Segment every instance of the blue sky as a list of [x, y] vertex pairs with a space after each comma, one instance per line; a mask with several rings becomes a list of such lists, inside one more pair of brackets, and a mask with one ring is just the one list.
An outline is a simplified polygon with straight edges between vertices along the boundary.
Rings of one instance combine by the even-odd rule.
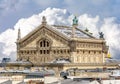
[[[86, 21], [86, 22], [89, 26], [94, 28], [98, 27], [99, 30], [104, 31], [105, 31], [105, 34], [106, 38], [111, 47], [111, 51], [116, 54], [114, 55], [116, 58], [120, 58], [120, 53], [118, 53], [120, 50], [119, 44], [118, 41], [120, 41], [120, 36], [119, 38], [120, 32], [115, 33], [111, 31], [111, 33], [108, 32], [109, 30], [110, 29], [114, 31], [120, 31], [120, 9], [119, 11], [120, 5], [120, 0], [0, 0], [0, 33], [1, 39], [4, 35], [3, 36], [3, 32], [5, 33], [9, 31], [9, 32], [15, 30], [15, 26], [21, 19], [22, 18], [29, 18], [34, 15], [37, 15], [43, 12], [44, 11], [48, 11], [47, 8], [52, 8], [48, 10], [51, 11], [56, 11], [52, 9], [55, 8], [57, 8], [62, 10], [65, 9], [67, 10], [67, 14], [63, 14], [63, 12], [59, 12], [59, 14], [62, 13], [61, 15], [63, 15], [64, 18], [69, 18], [64, 16], [65, 15], [76, 15], [81, 17], [80, 22], [84, 24], [85, 26], [84, 22]], [[3, 46], [8, 44], [3, 42], [3, 40], [0, 40], [0, 46], [1, 44], [0, 51], [1, 49], [0, 55], [6, 55], [3, 50], [4, 50], [5, 46]], [[15, 55], [12, 51], [10, 55]], [[110, 40], [107, 38], [112, 38], [113, 40]], [[109, 29], [104, 29], [107, 27], [109, 27]], [[114, 37], [109, 37], [109, 36], [113, 36]], [[115, 39], [115, 41], [113, 41], [114, 39]], [[116, 40], [117, 38], [119, 40]], [[14, 30], [9, 30], [12, 29]], [[109, 41], [111, 42], [110, 44]], [[63, 16], [59, 16], [61, 17]], [[82, 21], [83, 19], [83, 23]], [[87, 20], [84, 20], [85, 19]], [[89, 22], [90, 21], [92, 22]]]
[[28, 17], [34, 14], [36, 14], [49, 7], [54, 8], [59, 8], [66, 9], [72, 13], [78, 15], [86, 13], [92, 15], [90, 16], [94, 16], [98, 15], [102, 18], [107, 17], [116, 17], [117, 19], [116, 21], [120, 22], [119, 19], [120, 21], [120, 10], [119, 12], [120, 4], [120, 0], [76, 0], [78, 1], [70, 0], [51, 0], [53, 1], [49, 0], [0, 0], [0, 19], [1, 17], [0, 22], [0, 32], [4, 31], [8, 28], [12, 28], [19, 19], [24, 17]]

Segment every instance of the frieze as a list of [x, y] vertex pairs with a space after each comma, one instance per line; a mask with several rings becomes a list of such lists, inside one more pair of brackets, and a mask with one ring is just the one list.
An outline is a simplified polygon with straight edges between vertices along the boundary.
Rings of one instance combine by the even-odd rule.
[[46, 33], [58, 41], [62, 42], [60, 43], [68, 44], [68, 41], [60, 36], [55, 34], [56, 33], [52, 32], [51, 31], [46, 29]]
[[42, 35], [42, 31], [43, 30], [39, 31], [34, 34], [26, 40], [25, 40], [19, 44], [21, 45], [19, 46], [23, 47], [30, 43], [31, 42], [39, 36]]
[[75, 52], [76, 50], [76, 41], [72, 40], [74, 41], [70, 41], [69, 44], [71, 51], [71, 52]]

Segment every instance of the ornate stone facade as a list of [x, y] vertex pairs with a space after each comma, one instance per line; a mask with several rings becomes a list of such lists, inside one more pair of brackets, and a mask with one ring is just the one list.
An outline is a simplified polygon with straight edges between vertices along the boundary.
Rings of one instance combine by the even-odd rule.
[[101, 39], [96, 38], [90, 33], [87, 31], [82, 30], [75, 25], [72, 25], [72, 27], [64, 26], [57, 26], [55, 25], [51, 26], [47, 24], [45, 16], [44, 18], [43, 16], [41, 25], [36, 28], [31, 32], [23, 38], [20, 37], [20, 29], [18, 33], [18, 38], [16, 43], [17, 45], [17, 60], [29, 61], [33, 63], [34, 65], [38, 65], [44, 63], [50, 63], [54, 61], [55, 60], [61, 59], [65, 59], [71, 61], [71, 63], [105, 63], [105, 59], [107, 56], [108, 48], [104, 39], [100, 38]]

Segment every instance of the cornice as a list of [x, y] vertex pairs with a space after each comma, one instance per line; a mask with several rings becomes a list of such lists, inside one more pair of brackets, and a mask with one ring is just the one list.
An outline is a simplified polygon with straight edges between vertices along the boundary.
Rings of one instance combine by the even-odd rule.
[[70, 38], [69, 38], [60, 32], [52, 28], [52, 26], [46, 24], [46, 25], [41, 24], [41, 25], [36, 28], [24, 37], [19, 40], [18, 42], [20, 42], [20, 43], [24, 41], [36, 33], [40, 31], [39, 30], [43, 28], [47, 29], [52, 32], [60, 36], [60, 37], [65, 39], [66, 40], [70, 40]]
[[98, 39], [88, 38], [74, 38], [70, 39], [73, 40], [77, 42], [82, 42], [87, 43], [85, 42], [96, 43], [105, 43], [106, 41], [102, 39]]

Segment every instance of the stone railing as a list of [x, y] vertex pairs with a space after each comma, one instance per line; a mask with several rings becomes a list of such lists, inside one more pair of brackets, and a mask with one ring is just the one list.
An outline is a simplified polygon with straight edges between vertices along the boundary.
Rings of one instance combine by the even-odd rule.
[[78, 72], [74, 73], [70, 73], [71, 76], [75, 76], [74, 75], [81, 78], [109, 78], [110, 73], [104, 72], [82, 72], [76, 73]]

